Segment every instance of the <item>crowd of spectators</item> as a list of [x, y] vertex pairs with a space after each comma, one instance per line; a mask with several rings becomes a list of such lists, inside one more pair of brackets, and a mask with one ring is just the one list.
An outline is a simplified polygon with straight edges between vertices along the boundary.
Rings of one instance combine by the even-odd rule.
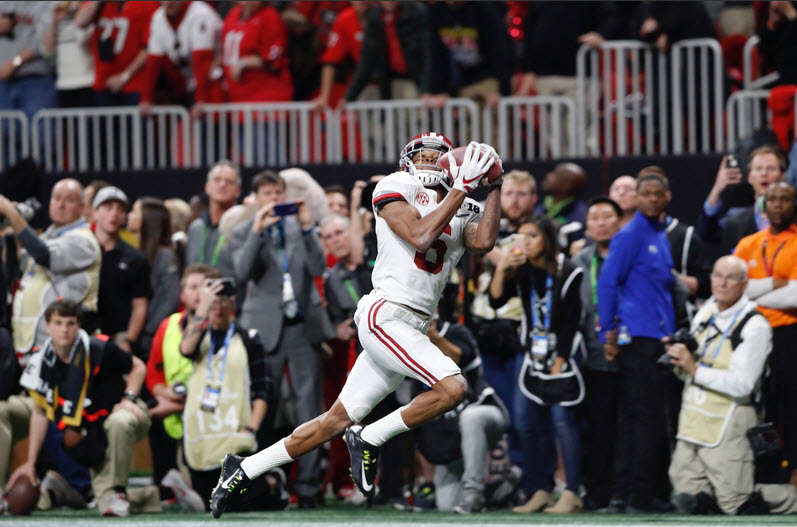
[[[577, 163], [560, 163], [539, 180], [519, 169], [505, 174], [501, 195], [502, 219], [498, 245], [484, 256], [467, 258], [453, 275], [428, 336], [458, 362], [470, 384], [464, 404], [434, 423], [384, 445], [378, 499], [408, 508], [479, 512], [486, 507], [510, 507], [517, 513], [578, 511], [724, 513], [797, 512], [797, 395], [790, 377], [797, 324], [795, 190], [786, 180], [787, 159], [778, 145], [761, 145], [745, 159], [723, 159], [696, 227], [667, 215], [673, 190], [663, 168], [651, 165], [613, 179], [608, 196], [583, 196], [589, 174]], [[51, 189], [48, 229], [36, 233], [12, 202], [0, 194], [0, 214], [8, 219], [3, 275], [14, 294], [9, 326], [0, 328], [0, 355], [16, 357], [0, 373], [0, 494], [21, 477], [42, 478], [42, 507], [91, 505], [110, 517], [159, 509], [170, 500], [192, 510], [205, 510], [224, 453], [250, 453], [330, 406], [360, 348], [352, 318], [358, 302], [370, 289], [375, 247], [370, 195], [376, 180], [323, 189], [303, 170], [261, 171], [246, 190], [236, 163], [220, 159], [208, 171], [203, 196], [187, 202], [143, 197], [131, 203], [123, 188], [63, 178]], [[145, 113], [165, 98], [188, 105], [197, 116], [204, 101], [287, 101], [301, 94], [321, 108], [362, 97], [421, 97], [434, 106], [449, 95], [468, 95], [491, 107], [502, 94], [571, 90], [572, 70], [564, 67], [581, 42], [596, 46], [605, 38], [639, 34], [666, 48], [684, 32], [660, 5], [588, 4], [566, 31], [554, 31], [561, 4], [438, 2], [283, 2], [204, 3], [194, 2], [0, 3], [0, 85], [9, 103], [31, 114], [59, 96], [62, 105], [138, 104]], [[347, 475], [346, 449], [336, 444], [299, 460], [292, 479], [278, 469], [264, 475], [250, 495], [249, 509], [285, 508], [291, 491], [301, 509], [318, 507], [328, 487], [337, 497], [358, 501]], [[155, 487], [127, 488], [134, 442], [149, 433]], [[772, 423], [784, 446], [746, 442], [762, 416]], [[387, 413], [404, 404], [418, 387], [409, 382], [383, 402]], [[29, 435], [25, 462], [11, 474], [12, 445]], [[772, 29], [797, 15], [777, 3]], [[319, 73], [318, 89], [292, 81], [314, 69]], [[696, 346], [674, 334], [689, 327]], [[523, 72], [513, 89], [513, 70]]]

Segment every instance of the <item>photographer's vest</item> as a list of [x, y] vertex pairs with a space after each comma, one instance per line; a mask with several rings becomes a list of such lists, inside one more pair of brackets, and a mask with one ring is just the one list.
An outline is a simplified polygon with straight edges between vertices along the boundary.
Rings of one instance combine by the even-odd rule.
[[[240, 336], [236, 331], [231, 337], [225, 358], [224, 347], [212, 355], [209, 382], [208, 377], [208, 352], [210, 348], [210, 332], [207, 331], [200, 345], [199, 358], [196, 362], [189, 380], [187, 398], [183, 414], [184, 448], [188, 466], [195, 470], [204, 471], [218, 468], [223, 457], [227, 453], [253, 452], [257, 447], [252, 434], [240, 430], [248, 424], [251, 412], [248, 354]], [[213, 413], [202, 409], [202, 400], [208, 385], [221, 391], [217, 405]]]
[[[64, 235], [85, 237], [94, 247], [98, 256], [90, 266], [84, 269], [60, 273], [55, 273], [38, 264], [30, 257], [21, 277], [20, 286], [14, 297], [12, 325], [13, 329], [14, 347], [19, 352], [27, 352], [34, 346], [39, 326], [44, 324], [43, 316], [46, 307], [55, 300], [62, 298], [75, 301], [88, 311], [96, 311], [101, 261], [101, 249], [94, 235], [86, 223], [82, 221], [42, 235], [42, 240], [54, 239]], [[78, 294], [82, 295], [78, 298], [74, 298]]]
[[[693, 384], [695, 379], [689, 378], [683, 391], [677, 438], [692, 443], [709, 447], [717, 446], [722, 440], [731, 415], [737, 404], [731, 396]], [[709, 311], [693, 335], [700, 346], [698, 351], [701, 355], [697, 360], [699, 365], [717, 370], [727, 370], [734, 350], [741, 341], [741, 331], [748, 320], [754, 316], [763, 316], [755, 309], [744, 306], [739, 311], [749, 310], [745, 313], [740, 313], [732, 322], [730, 327], [724, 332], [718, 333], [716, 328], [710, 330], [712, 319], [716, 314], [716, 309]], [[713, 334], [712, 341], [706, 343], [706, 339]]]
[[[167, 387], [176, 382], [181, 382], [188, 385], [192, 370], [192, 361], [180, 353], [180, 345], [183, 336], [183, 332], [180, 323], [183, 317], [183, 313], [175, 313], [169, 317], [162, 341], [162, 356], [165, 379]], [[163, 423], [166, 433], [174, 439], [181, 439], [183, 435], [183, 429], [182, 414], [172, 414], [164, 418]]]

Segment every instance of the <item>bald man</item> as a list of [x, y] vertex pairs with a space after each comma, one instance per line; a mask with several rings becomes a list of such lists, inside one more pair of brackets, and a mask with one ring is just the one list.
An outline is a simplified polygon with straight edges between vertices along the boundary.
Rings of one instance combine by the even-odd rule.
[[670, 362], [685, 382], [678, 428], [677, 443], [670, 466], [669, 475], [676, 494], [675, 503], [681, 513], [706, 514], [720, 511], [727, 514], [797, 513], [797, 488], [791, 484], [765, 485], [754, 483], [754, 456], [746, 431], [760, 423], [753, 403], [772, 345], [772, 330], [766, 318], [745, 292], [749, 285], [748, 267], [745, 261], [735, 256], [724, 256], [715, 263], [711, 276], [712, 297], [700, 310], [692, 321], [691, 332], [697, 343], [697, 350], [690, 351], [683, 343], [674, 344], [664, 339]]
[[20, 263], [22, 280], [14, 298], [12, 323], [14, 346], [24, 367], [31, 350], [42, 346], [47, 337], [43, 317], [45, 308], [58, 297], [77, 302], [86, 310], [96, 311], [101, 255], [99, 245], [82, 215], [83, 211], [82, 186], [76, 179], [61, 179], [53, 188], [49, 205], [49, 215], [52, 223], [41, 235], [37, 235], [11, 202], [4, 196], [0, 195], [0, 214], [8, 218], [11, 226], [24, 250]]
[[620, 207], [623, 213], [621, 220], [621, 227], [630, 221], [633, 217], [637, 209], [636, 180], [633, 176], [627, 175], [622, 175], [613, 181], [609, 190], [609, 198], [616, 202]]

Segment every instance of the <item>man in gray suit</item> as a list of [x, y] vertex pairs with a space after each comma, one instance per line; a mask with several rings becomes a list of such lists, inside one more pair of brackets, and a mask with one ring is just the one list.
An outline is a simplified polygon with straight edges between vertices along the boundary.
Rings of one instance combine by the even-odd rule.
[[[253, 178], [252, 186], [258, 211], [252, 219], [238, 225], [231, 231], [230, 248], [234, 265], [236, 282], [246, 291], [240, 317], [241, 326], [258, 329], [262, 337], [270, 368], [275, 374], [274, 383], [279, 386], [286, 362], [290, 373], [295, 423], [303, 423], [322, 413], [322, 358], [319, 345], [325, 340], [334, 337], [334, 332], [312, 278], [322, 275], [325, 269], [325, 258], [305, 202], [298, 202], [298, 214], [282, 216], [275, 214], [275, 205], [285, 201], [285, 181], [274, 172], [264, 171]], [[320, 454], [316, 450], [298, 461], [298, 476], [294, 486], [302, 508], [311, 508], [315, 505], [314, 498], [320, 491], [319, 468]]]

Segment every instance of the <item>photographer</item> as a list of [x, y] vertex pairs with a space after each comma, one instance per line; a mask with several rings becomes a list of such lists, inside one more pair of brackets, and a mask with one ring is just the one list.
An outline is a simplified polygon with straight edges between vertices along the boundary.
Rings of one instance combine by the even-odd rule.
[[[234, 321], [235, 287], [230, 279], [205, 279], [199, 291], [197, 309], [188, 322], [180, 347], [180, 353], [193, 361], [193, 369], [188, 381], [183, 420], [185, 459], [191, 474], [192, 486], [201, 497], [204, 504], [209, 504], [211, 492], [219, 477], [220, 469], [219, 461], [227, 452], [244, 453], [256, 451], [257, 443], [255, 435], [266, 413], [268, 394], [273, 385], [265, 359], [265, 353], [257, 331], [241, 327]], [[266, 475], [270, 492], [276, 493], [277, 503], [267, 499], [257, 500], [259, 508], [281, 504], [281, 484], [285, 477], [279, 470]], [[265, 488], [259, 487], [246, 498], [262, 497]]]
[[711, 277], [712, 298], [698, 312], [691, 324], [691, 339], [664, 337], [669, 363], [676, 366], [675, 372], [685, 378], [676, 447], [669, 470], [669, 475], [676, 494], [675, 503], [680, 512], [695, 514], [721, 512], [728, 514], [797, 513], [797, 488], [789, 484], [777, 485], [754, 485], [753, 451], [747, 437], [748, 430], [758, 424], [758, 418], [752, 402], [772, 346], [772, 331], [766, 319], [744, 292], [749, 282], [746, 262], [735, 256], [724, 256], [715, 263]]

